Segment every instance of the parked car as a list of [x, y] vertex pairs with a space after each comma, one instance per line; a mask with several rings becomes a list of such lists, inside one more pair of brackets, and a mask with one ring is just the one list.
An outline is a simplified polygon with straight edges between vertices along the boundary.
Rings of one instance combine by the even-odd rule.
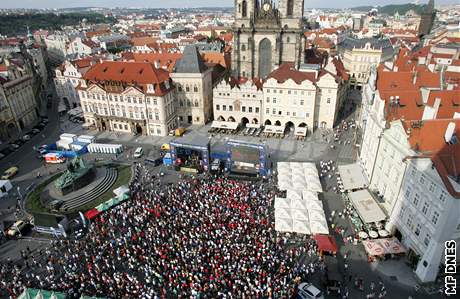
[[27, 134], [25, 135], [21, 138], [25, 141], [29, 141], [31, 138], [31, 136]]
[[7, 236], [12, 237], [14, 237], [20, 234], [22, 235], [23, 234], [27, 233], [30, 228], [30, 224], [22, 220], [20, 220], [16, 222], [7, 230]]
[[10, 147], [15, 148], [13, 149], [17, 149], [21, 146], [15, 143], [10, 143]]
[[29, 131], [25, 134], [32, 136], [36, 135], [38, 133], [35, 131], [31, 130]]
[[32, 129], [32, 133], [35, 134], [37, 134], [41, 131], [37, 128], [33, 128], [35, 129]]
[[142, 147], [138, 147], [138, 149], [137, 147], [133, 155], [134, 158], [140, 158], [143, 154], [143, 149]]
[[298, 297], [302, 299], [324, 299], [324, 297], [321, 291], [313, 285], [314, 284], [304, 282], [304, 283], [299, 284], [298, 289]]
[[18, 167], [10, 167], [5, 171], [1, 177], [2, 180], [8, 180], [15, 176], [18, 173], [19, 169]]

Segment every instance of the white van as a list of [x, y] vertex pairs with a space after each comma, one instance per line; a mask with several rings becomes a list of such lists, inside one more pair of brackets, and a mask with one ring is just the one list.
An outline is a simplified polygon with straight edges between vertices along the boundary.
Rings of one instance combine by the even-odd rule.
[[143, 154], [143, 148], [141, 147], [140, 147], [136, 148], [136, 149], [133, 156], [135, 158], [140, 158]]

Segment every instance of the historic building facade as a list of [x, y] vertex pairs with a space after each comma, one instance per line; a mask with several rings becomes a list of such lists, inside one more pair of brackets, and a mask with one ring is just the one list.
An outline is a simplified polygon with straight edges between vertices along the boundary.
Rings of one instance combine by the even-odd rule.
[[99, 130], [133, 133], [143, 135], [166, 136], [169, 131], [177, 127], [176, 111], [174, 89], [168, 71], [156, 68], [150, 63], [105, 61], [94, 66], [83, 76], [84, 82], [77, 88], [86, 123], [94, 125]]
[[233, 43], [232, 66], [232, 76], [237, 77], [264, 78], [283, 63], [289, 62], [298, 66], [303, 62], [302, 53], [304, 53], [305, 39], [302, 28], [302, 22], [304, 6], [304, 0], [279, 0], [277, 8], [271, 0], [235, 0], [235, 21], [233, 26], [234, 38]]

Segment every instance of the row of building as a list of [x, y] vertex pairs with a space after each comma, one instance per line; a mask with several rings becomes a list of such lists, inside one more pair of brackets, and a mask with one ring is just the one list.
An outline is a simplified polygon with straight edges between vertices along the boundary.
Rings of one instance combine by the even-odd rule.
[[460, 137], [460, 58], [460, 43], [440, 43], [411, 50], [402, 49], [395, 60], [371, 69], [370, 76], [363, 89], [362, 123], [363, 137], [360, 152], [360, 160], [370, 183], [370, 188], [380, 200], [382, 207], [389, 217], [389, 228], [402, 242], [409, 251], [408, 258], [418, 277], [422, 282], [434, 281], [442, 268], [444, 252], [444, 242], [448, 240], [460, 241], [460, 146], [458, 138]]

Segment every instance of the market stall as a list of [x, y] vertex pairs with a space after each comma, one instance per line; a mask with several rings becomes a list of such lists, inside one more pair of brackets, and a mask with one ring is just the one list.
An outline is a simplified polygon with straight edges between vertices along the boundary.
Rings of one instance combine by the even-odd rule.
[[364, 223], [373, 223], [381, 221], [387, 219], [385, 214], [380, 207], [376, 202], [368, 190], [358, 190], [360, 191], [353, 192], [348, 195], [353, 205], [360, 217]]
[[365, 250], [370, 257], [375, 257], [396, 254], [401, 254], [406, 252], [406, 250], [396, 237], [390, 238], [383, 238], [379, 239], [367, 240], [362, 241], [364, 246]]
[[333, 237], [328, 235], [317, 234], [313, 237], [316, 242], [319, 250], [322, 255], [325, 252], [332, 254], [336, 254], [338, 250], [338, 248], [336, 242]]

